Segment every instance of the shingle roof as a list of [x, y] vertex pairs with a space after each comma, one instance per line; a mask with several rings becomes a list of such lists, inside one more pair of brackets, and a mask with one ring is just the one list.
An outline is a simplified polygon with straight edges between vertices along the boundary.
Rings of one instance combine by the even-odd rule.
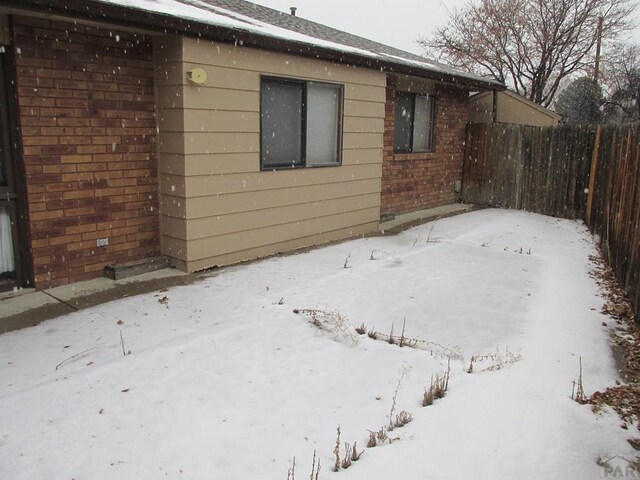
[[204, 0], [200, 1], [184, 0], [178, 0], [183, 3], [192, 5], [206, 3], [241, 14], [278, 27], [312, 37], [375, 53], [404, 58], [411, 61], [426, 62], [446, 68], [450, 67], [428, 60], [424, 57], [417, 55], [377, 42], [308, 20], [302, 17], [296, 16], [243, 0]]
[[[445, 73], [463, 78], [491, 82], [491, 80], [464, 72], [444, 64], [377, 42], [330, 27], [296, 16], [244, 0], [177, 0], [184, 4], [204, 8], [208, 5], [233, 12], [289, 31], [298, 33], [306, 36], [375, 54], [388, 61], [421, 66], [432, 71]], [[497, 87], [501, 85], [495, 81]]]
[[504, 89], [503, 85], [496, 81], [468, 73], [411, 53], [289, 14], [243, 0], [2, 0], [18, 7], [31, 8], [69, 15], [76, 13], [94, 20], [105, 21], [114, 20], [146, 27], [243, 43], [263, 48], [278, 50], [390, 71], [420, 76], [482, 89]]

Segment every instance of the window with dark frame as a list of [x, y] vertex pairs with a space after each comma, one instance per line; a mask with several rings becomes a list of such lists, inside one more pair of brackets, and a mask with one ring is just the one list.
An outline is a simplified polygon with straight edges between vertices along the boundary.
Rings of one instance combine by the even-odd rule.
[[343, 89], [342, 85], [320, 82], [270, 77], [261, 77], [261, 143], [260, 147], [261, 169], [265, 170], [283, 168], [334, 166], [341, 164], [342, 119]]
[[434, 97], [430, 95], [405, 92], [396, 92], [395, 116], [394, 153], [433, 152], [433, 131], [435, 104]]

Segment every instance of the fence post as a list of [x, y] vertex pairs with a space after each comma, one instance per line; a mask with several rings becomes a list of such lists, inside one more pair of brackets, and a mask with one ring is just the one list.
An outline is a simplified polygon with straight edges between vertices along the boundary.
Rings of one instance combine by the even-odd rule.
[[596, 177], [597, 163], [599, 152], [601, 130], [601, 126], [597, 124], [596, 130], [591, 162], [588, 191], [586, 211], [586, 222], [588, 226], [591, 226], [591, 216], [594, 194]]

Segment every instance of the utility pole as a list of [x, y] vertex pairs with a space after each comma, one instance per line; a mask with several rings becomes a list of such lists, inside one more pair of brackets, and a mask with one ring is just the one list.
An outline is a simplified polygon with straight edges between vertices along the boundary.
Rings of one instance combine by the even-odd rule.
[[595, 60], [594, 77], [594, 81], [597, 85], [599, 74], [600, 65], [601, 47], [602, 34], [603, 22], [603, 18], [601, 15], [598, 20], [597, 34], [596, 41], [596, 53]]

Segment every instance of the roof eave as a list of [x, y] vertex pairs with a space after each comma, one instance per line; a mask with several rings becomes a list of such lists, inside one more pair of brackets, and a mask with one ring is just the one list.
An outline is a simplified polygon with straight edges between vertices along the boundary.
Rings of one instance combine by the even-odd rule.
[[283, 39], [235, 28], [212, 25], [169, 15], [100, 2], [81, 0], [4, 0], [3, 6], [19, 10], [51, 15], [81, 19], [93, 22], [106, 22], [113, 25], [150, 31], [199, 37], [284, 53], [288, 53], [337, 62], [399, 74], [411, 75], [482, 90], [504, 90], [505, 86], [494, 81], [470, 78], [397, 62], [362, 54], [338, 50], [289, 39]]

